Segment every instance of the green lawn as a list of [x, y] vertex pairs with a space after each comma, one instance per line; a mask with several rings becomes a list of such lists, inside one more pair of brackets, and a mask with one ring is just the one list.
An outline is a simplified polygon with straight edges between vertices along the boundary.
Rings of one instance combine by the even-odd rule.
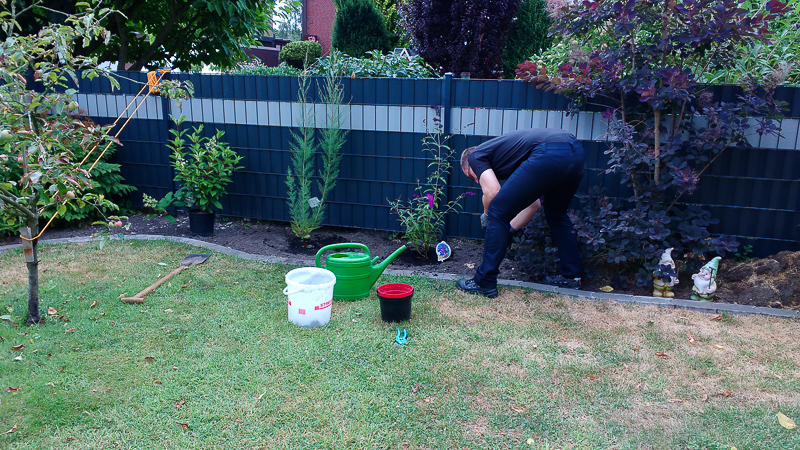
[[204, 265], [191, 268], [150, 294], [143, 305], [120, 303], [119, 294], [135, 294], [176, 267], [182, 256], [202, 250], [169, 242], [112, 241], [101, 250], [96, 244], [45, 246], [41, 255], [41, 311], [58, 310], [41, 326], [25, 327], [26, 273], [21, 250], [0, 253], [0, 315], [12, 316], [0, 323], [0, 448], [134, 448], [149, 449], [256, 448], [341, 448], [726, 449], [800, 449], [800, 428], [787, 430], [777, 422], [778, 411], [800, 423], [800, 333], [797, 321], [754, 316], [713, 318], [703, 313], [566, 298], [517, 289], [502, 289], [499, 299], [489, 300], [456, 292], [451, 284], [420, 278], [382, 277], [379, 282], [408, 282], [416, 287], [406, 346], [394, 345], [395, 325], [381, 322], [376, 296], [353, 302], [334, 302], [332, 320], [325, 328], [300, 328], [287, 321], [284, 275], [292, 267], [248, 262], [215, 253]]

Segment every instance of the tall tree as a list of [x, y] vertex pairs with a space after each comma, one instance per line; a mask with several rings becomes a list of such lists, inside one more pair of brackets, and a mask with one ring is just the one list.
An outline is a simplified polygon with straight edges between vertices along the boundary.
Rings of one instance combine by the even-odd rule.
[[427, 62], [438, 69], [440, 73], [451, 72], [455, 73], [470, 72], [472, 77], [485, 78], [495, 78], [501, 69], [502, 57], [506, 36], [521, 0], [408, 0], [399, 7], [405, 29], [411, 37], [412, 44]]
[[[224, 69], [232, 66], [236, 60], [244, 57], [243, 47], [253, 44], [256, 37], [267, 35], [272, 28], [274, 11], [290, 7], [299, 2], [295, 0], [282, 3], [280, 8], [276, 0], [91, 0], [91, 4], [113, 9], [118, 12], [108, 16], [102, 24], [113, 35], [109, 41], [94, 40], [83, 52], [97, 57], [99, 62], [117, 62], [120, 68], [128, 66], [130, 71], [164, 66], [186, 70], [209, 63]], [[39, 7], [32, 8], [28, 16], [20, 18], [25, 32], [33, 34], [57, 18], [74, 13], [81, 0], [44, 0]], [[21, 4], [29, 4], [34, 0], [14, 0]]]
[[295, 5], [290, 5], [286, 13], [283, 17], [278, 17], [275, 23], [273, 34], [274, 37], [294, 41], [298, 41], [301, 39], [302, 29], [302, 25], [301, 21], [302, 17], [302, 5], [298, 3]]
[[383, 17], [372, 0], [334, 0], [337, 11], [333, 24], [332, 39], [332, 46], [348, 55], [355, 57], [363, 57], [365, 53], [374, 50], [378, 50], [385, 53], [392, 49], [392, 40], [387, 30]]
[[545, 50], [549, 48], [552, 43], [552, 38], [548, 36], [551, 20], [545, 8], [546, 0], [521, 0], [517, 15], [512, 24], [508, 36], [508, 40], [503, 59], [503, 69], [505, 78], [513, 79], [518, 65]]

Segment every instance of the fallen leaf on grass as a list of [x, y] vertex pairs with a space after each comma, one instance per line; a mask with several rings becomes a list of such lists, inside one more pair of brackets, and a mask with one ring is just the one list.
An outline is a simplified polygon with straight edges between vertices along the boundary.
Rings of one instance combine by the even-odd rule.
[[612, 292], [614, 290], [613, 287], [609, 286], [604, 286], [599, 288], [602, 291], [608, 293]]
[[724, 391], [726, 392], [722, 392], [714, 394], [714, 396], [721, 396], [728, 397], [732, 395], [733, 393], [733, 391]]
[[171, 313], [174, 311], [171, 308], [169, 309], [164, 310], [165, 313]]
[[668, 403], [683, 403], [684, 401], [685, 400], [677, 399], [667, 399]]
[[[2, 315], [1, 317], [0, 315], [0, 320], [4, 320], [11, 321], [11, 315]], [[5, 340], [4, 337], [3, 340]]]
[[6, 434], [10, 434], [16, 431], [17, 429], [17, 424], [15, 423], [11, 429], [4, 433]]
[[68, 437], [70, 438], [66, 438], [66, 442], [71, 442], [69, 441], [77, 440], [77, 438], [76, 438]]
[[796, 428], [796, 425], [794, 421], [778, 411], [777, 415], [780, 425], [789, 430]]
[[11, 349], [13, 351], [21, 351], [26, 346], [23, 344], [18, 344], [20, 345], [12, 346]]
[[713, 344], [712, 347], [714, 347], [714, 348], [719, 350], [723, 350], [726, 348], [720, 345]]
[[633, 348], [634, 351], [638, 351], [640, 350], [640, 346], [638, 345]]
[[20, 390], [21, 388], [8, 387], [3, 390], [6, 392], [12, 392]]
[[82, 414], [89, 415], [91, 415], [91, 413], [87, 411], [83, 411]]
[[512, 406], [511, 409], [516, 412], [519, 413], [524, 413], [527, 409], [527, 408], [515, 406]]
[[722, 319], [722, 315], [720, 314], [713, 316], [708, 320], [720, 320]]
[[415, 393], [417, 392], [420, 384], [418, 382], [414, 384], [412, 388], [412, 392]]
[[48, 307], [48, 314], [51, 315], [57, 315], [58, 313], [58, 312], [55, 308], [51, 306], [52, 307]]
[[97, 301], [96, 300], [92, 302], [90, 306], [90, 308], [92, 308], [96, 306], [97, 305]]
[[22, 355], [20, 355], [16, 357], [13, 359], [16, 361], [22, 361], [23, 357], [22, 359]]
[[670, 357], [670, 356], [663, 352], [655, 352], [655, 355], [661, 357], [662, 359], [666, 359]]
[[72, 333], [77, 331], [77, 329], [75, 328], [70, 328], [65, 331], [65, 333]]
[[154, 360], [154, 357], [150, 356], [148, 356], [144, 358], [145, 363], [146, 362], [150, 362]]
[[690, 345], [695, 346], [696, 344], [695, 340], [694, 339], [689, 332], [686, 332], [686, 335], [688, 340], [690, 344]]
[[189, 424], [187, 423], [176, 422], [177, 425], [180, 426], [184, 427], [185, 429], [189, 429]]
[[[177, 402], [175, 404], [176, 408], [180, 408], [185, 404], [185, 400], [182, 398]], [[260, 397], [259, 398], [260, 400]]]
[[598, 378], [598, 376], [596, 375], [589, 375], [588, 378], [593, 380]]
[[48, 382], [50, 383], [46, 383], [45, 385], [53, 387], [55, 387], [55, 384], [52, 382]]
[[154, 385], [161, 386], [164, 384], [158, 380], [154, 380], [153, 383]]
[[708, 398], [708, 395], [706, 394], [704, 394], [701, 399], [700, 401], [703, 402], [707, 402]]

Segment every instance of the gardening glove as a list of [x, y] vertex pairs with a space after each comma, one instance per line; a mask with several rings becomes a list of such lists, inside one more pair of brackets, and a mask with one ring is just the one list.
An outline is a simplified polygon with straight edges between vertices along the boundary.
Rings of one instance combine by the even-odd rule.
[[485, 230], [488, 226], [488, 214], [484, 213], [480, 216], [481, 227]]

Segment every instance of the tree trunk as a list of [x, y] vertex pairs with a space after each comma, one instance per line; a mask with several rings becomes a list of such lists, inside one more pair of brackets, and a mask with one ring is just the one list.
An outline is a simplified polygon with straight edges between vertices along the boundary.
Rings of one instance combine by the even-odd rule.
[[[39, 285], [38, 262], [38, 238], [27, 242], [31, 247], [24, 250], [28, 271], [28, 314], [27, 323], [32, 324], [37, 324], [40, 322], [39, 309]], [[22, 235], [28, 238], [38, 235], [38, 219], [28, 219], [28, 228], [29, 232], [23, 232]]]

